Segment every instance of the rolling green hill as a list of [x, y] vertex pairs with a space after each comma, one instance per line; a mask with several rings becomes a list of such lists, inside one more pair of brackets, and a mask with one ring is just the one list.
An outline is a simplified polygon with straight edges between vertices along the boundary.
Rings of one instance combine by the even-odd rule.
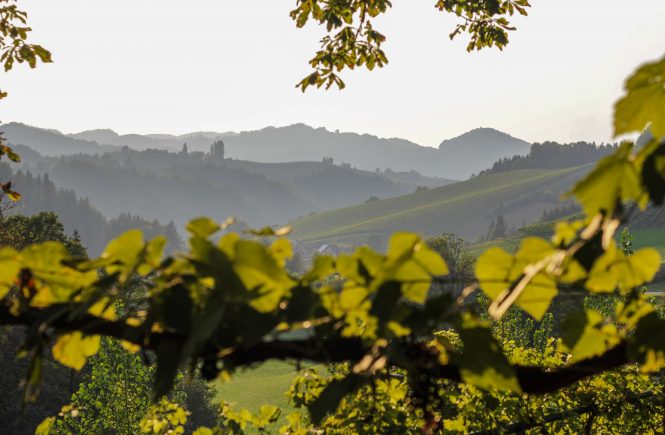
[[303, 242], [316, 243], [330, 242], [355, 245], [366, 242], [372, 236], [386, 238], [391, 232], [404, 230], [429, 235], [453, 233], [468, 240], [473, 240], [486, 232], [490, 221], [499, 214], [503, 215], [509, 225], [516, 228], [538, 219], [544, 210], [554, 207], [559, 203], [561, 194], [565, 192], [593, 166], [585, 165], [572, 168], [553, 170], [519, 170], [476, 177], [463, 182], [402, 196], [312, 215], [292, 222], [295, 238]]

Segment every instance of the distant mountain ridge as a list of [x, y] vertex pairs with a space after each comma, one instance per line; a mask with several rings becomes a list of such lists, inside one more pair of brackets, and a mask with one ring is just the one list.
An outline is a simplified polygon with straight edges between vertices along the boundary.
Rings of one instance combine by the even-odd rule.
[[117, 147], [110, 146], [106, 145], [102, 146], [97, 142], [79, 138], [73, 138], [66, 136], [57, 130], [29, 126], [21, 123], [13, 122], [0, 126], [0, 130], [7, 141], [13, 145], [26, 145], [46, 156], [55, 156], [81, 153], [96, 154], [111, 151]]
[[528, 154], [532, 144], [497, 130], [490, 128], [476, 128], [457, 137], [443, 141], [439, 146], [439, 152], [444, 153], [449, 158], [454, 161], [469, 161], [468, 165], [473, 165], [472, 172], [476, 174], [492, 165], [497, 161], [501, 159], [516, 156], [522, 156]]
[[397, 138], [381, 138], [373, 135], [334, 131], [330, 131], [323, 127], [315, 128], [302, 124], [295, 124], [283, 127], [267, 127], [263, 129], [236, 133], [202, 131], [180, 135], [158, 134], [121, 134], [109, 129], [98, 129], [67, 135], [55, 131], [36, 128], [17, 123], [10, 123], [0, 127], [10, 143], [19, 143], [27, 145], [45, 155], [69, 154], [82, 152], [99, 153], [127, 146], [136, 150], [157, 149], [179, 151], [186, 141], [189, 151], [207, 151], [215, 139], [222, 138], [226, 145], [226, 156], [236, 159], [268, 163], [279, 163], [299, 161], [320, 161], [324, 158], [332, 158], [335, 163], [347, 163], [359, 169], [369, 171], [390, 169], [394, 171], [416, 171], [424, 175], [461, 180], [490, 167], [498, 160], [528, 153], [531, 144], [527, 142], [491, 128], [479, 128], [442, 142], [438, 149], [419, 145], [408, 140]]
[[93, 141], [101, 144], [117, 146], [127, 146], [136, 150], [157, 149], [162, 149], [172, 151], [180, 151], [185, 142], [190, 150], [206, 151], [212, 142], [219, 138], [226, 136], [229, 133], [203, 132], [194, 132], [181, 135], [159, 134], [149, 134], [145, 135], [135, 134], [129, 134], [121, 135], [110, 129], [95, 129], [67, 135], [69, 138]]

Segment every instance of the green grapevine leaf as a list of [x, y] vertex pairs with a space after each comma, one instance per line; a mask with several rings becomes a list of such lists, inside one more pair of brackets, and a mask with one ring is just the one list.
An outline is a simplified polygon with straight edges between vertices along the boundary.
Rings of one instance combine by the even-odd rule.
[[661, 260], [659, 252], [653, 248], [640, 249], [631, 256], [626, 256], [616, 245], [612, 245], [594, 264], [585, 285], [591, 292], [612, 292], [619, 288], [622, 292], [627, 292], [634, 288], [651, 281], [660, 268]]
[[615, 104], [614, 124], [614, 134], [617, 136], [643, 130], [649, 123], [652, 134], [657, 138], [665, 138], [665, 56], [661, 60], [643, 65], [628, 78], [625, 85], [626, 95]]
[[640, 170], [632, 158], [633, 144], [624, 142], [615, 153], [600, 160], [595, 169], [583, 179], [576, 184], [570, 194], [576, 196], [588, 217], [601, 212], [611, 214], [614, 210], [618, 201], [634, 200], [644, 207], [648, 198], [643, 190], [640, 175]]
[[605, 322], [603, 316], [598, 312], [594, 310], [589, 310], [582, 312], [574, 312], [567, 317], [563, 324], [563, 343], [571, 350], [573, 361], [578, 361], [603, 354], [610, 347], [617, 344], [620, 340], [617, 330], [615, 325]]
[[88, 336], [84, 336], [79, 330], [71, 333], [60, 335], [52, 349], [53, 357], [62, 364], [76, 370], [81, 370], [86, 363], [89, 357], [97, 353], [100, 345], [100, 336], [96, 335]]
[[520, 393], [521, 388], [513, 370], [500, 347], [492, 335], [489, 329], [480, 327], [462, 328], [459, 334], [464, 344], [463, 353], [457, 357], [460, 364], [460, 370], [463, 380], [484, 389], [497, 388]]

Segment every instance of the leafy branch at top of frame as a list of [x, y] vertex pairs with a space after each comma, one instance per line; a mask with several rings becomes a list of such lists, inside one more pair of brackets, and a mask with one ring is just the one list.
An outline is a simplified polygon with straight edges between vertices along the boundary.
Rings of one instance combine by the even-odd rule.
[[[289, 14], [298, 27], [303, 27], [311, 20], [326, 28], [327, 35], [321, 39], [321, 47], [309, 62], [313, 71], [296, 85], [304, 92], [311, 86], [330, 88], [334, 85], [341, 89], [346, 85], [339, 75], [343, 70], [364, 67], [370, 71], [377, 67], [381, 68], [389, 62], [382, 46], [387, 37], [375, 29], [373, 21], [393, 6], [390, 0], [298, 0], [296, 8]], [[527, 15], [528, 0], [488, 0], [482, 1], [460, 0], [438, 0], [434, 7], [441, 11], [454, 14], [463, 20], [450, 35], [451, 39], [466, 31], [470, 36], [470, 41], [467, 47], [469, 51], [495, 46], [502, 50], [508, 43], [508, 32], [515, 29], [507, 18], [516, 14]]]

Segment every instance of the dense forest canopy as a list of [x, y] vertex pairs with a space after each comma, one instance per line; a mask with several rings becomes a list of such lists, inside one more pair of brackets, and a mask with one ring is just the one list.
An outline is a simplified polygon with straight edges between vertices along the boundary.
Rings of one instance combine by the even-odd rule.
[[580, 142], [568, 144], [560, 144], [553, 142], [546, 142], [542, 143], [536, 143], [532, 145], [527, 156], [516, 155], [510, 158], [503, 158], [497, 161], [487, 170], [481, 171], [479, 175], [506, 171], [518, 169], [553, 168], [560, 168], [576, 166], [595, 162], [615, 151], [618, 146], [617, 144], [609, 145], [605, 144], [597, 145], [593, 143]]
[[[12, 172], [7, 164], [3, 162], [0, 165], [0, 179], [11, 179], [14, 186], [22, 192], [22, 198], [6, 214], [21, 214], [31, 216], [43, 211], [51, 211], [56, 213], [62, 222], [67, 233], [72, 234], [76, 231], [81, 235], [84, 244], [91, 255], [99, 255], [108, 241], [126, 231], [133, 228], [139, 228], [151, 237], [164, 235], [168, 238], [167, 251], [171, 252], [182, 247], [182, 242], [173, 222], [164, 225], [156, 221], [149, 221], [130, 214], [121, 213], [115, 217], [108, 219], [92, 206], [87, 198], [80, 199], [73, 191], [60, 189], [50, 180], [48, 173], [41, 176], [34, 176], [29, 172]], [[4, 200], [1, 204], [7, 204], [9, 200]]]
[[36, 175], [48, 175], [59, 187], [74, 191], [78, 197], [85, 198], [109, 219], [128, 212], [152, 220], [172, 219], [181, 230], [191, 217], [191, 209], [202, 215], [223, 216], [234, 215], [256, 226], [282, 224], [301, 215], [363, 202], [370, 196], [387, 197], [413, 192], [420, 185], [433, 187], [450, 183], [447, 179], [423, 176], [416, 172], [376, 171], [362, 171], [343, 164], [322, 162], [260, 163], [248, 161], [212, 158], [210, 153], [196, 152], [186, 153], [152, 149], [139, 151], [126, 147], [101, 154], [78, 154], [56, 157], [44, 156], [25, 145], [13, 146], [22, 156], [21, 168]]

